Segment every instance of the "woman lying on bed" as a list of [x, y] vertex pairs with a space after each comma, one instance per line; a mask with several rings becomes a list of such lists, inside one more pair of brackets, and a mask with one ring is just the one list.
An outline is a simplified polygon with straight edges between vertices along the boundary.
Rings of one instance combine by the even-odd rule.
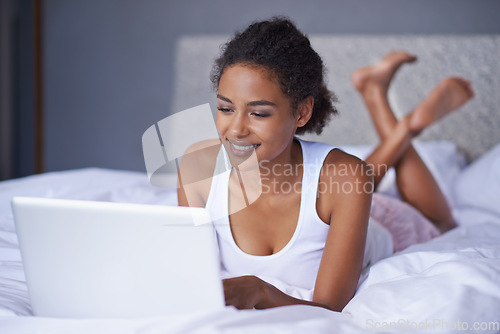
[[[216, 218], [215, 225], [224, 269], [234, 277], [224, 280], [226, 303], [241, 309], [264, 308], [295, 304], [308, 304], [341, 311], [354, 295], [362, 268], [376, 260], [364, 251], [370, 240], [387, 243], [388, 253], [400, 250], [414, 243], [426, 241], [455, 226], [449, 207], [435, 180], [411, 144], [411, 140], [429, 125], [458, 108], [474, 95], [470, 83], [460, 78], [446, 78], [409, 114], [397, 121], [386, 98], [392, 77], [402, 64], [415, 61], [415, 57], [403, 52], [391, 52], [379, 64], [359, 69], [352, 76], [353, 83], [365, 102], [380, 137], [380, 143], [365, 162], [340, 150], [321, 143], [303, 141], [294, 136], [308, 132], [320, 133], [330, 117], [336, 114], [335, 97], [327, 88], [323, 78], [324, 68], [320, 57], [311, 47], [308, 39], [288, 19], [274, 18], [250, 26], [227, 43], [212, 72], [212, 80], [217, 91], [218, 110], [216, 124], [220, 139], [214, 149], [214, 142], [200, 143], [191, 148], [196, 164], [192, 159], [183, 159], [180, 166], [179, 205], [207, 207]], [[404, 202], [372, 193], [390, 167], [395, 167], [398, 189]], [[292, 286], [314, 290], [312, 301], [291, 297], [259, 277], [272, 277]], [[214, 175], [209, 185], [193, 183], [187, 186], [185, 180], [200, 173]]]

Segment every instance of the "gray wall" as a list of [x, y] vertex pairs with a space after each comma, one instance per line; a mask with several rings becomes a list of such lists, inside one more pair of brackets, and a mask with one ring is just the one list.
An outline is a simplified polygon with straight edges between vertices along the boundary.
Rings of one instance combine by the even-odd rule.
[[35, 171], [35, 139], [34, 135], [35, 127], [34, 117], [35, 111], [35, 60], [34, 55], [35, 51], [34, 42], [35, 31], [34, 16], [34, 0], [0, 0], [0, 180], [31, 174]]
[[500, 1], [456, 0], [424, 0], [404, 1], [400, 0], [300, 1], [269, 0], [247, 1], [203, 1], [110, 0], [102, 1], [62, 0], [44, 0], [44, 75], [45, 129], [45, 171], [51, 171], [92, 166], [145, 171], [140, 138], [148, 127], [172, 112], [175, 42], [179, 36], [187, 34], [230, 34], [254, 20], [281, 14], [291, 17], [304, 32], [311, 34], [322, 33], [353, 34], [471, 34], [500, 33]]

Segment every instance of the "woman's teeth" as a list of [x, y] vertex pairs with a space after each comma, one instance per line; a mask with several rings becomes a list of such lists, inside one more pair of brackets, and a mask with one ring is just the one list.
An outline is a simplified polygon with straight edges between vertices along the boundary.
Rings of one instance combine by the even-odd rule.
[[251, 150], [257, 147], [259, 145], [238, 145], [232, 142], [230, 142], [231, 146], [237, 151], [243, 152]]
[[255, 145], [241, 146], [234, 144], [233, 145], [234, 147], [239, 150], [248, 150], [254, 147], [255, 147]]

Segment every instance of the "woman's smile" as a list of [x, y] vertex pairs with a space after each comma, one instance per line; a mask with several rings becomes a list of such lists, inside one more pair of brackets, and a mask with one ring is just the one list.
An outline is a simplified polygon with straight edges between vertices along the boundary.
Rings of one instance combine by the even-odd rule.
[[253, 152], [259, 145], [260, 144], [252, 144], [247, 142], [237, 141], [227, 140], [230, 149], [233, 154], [239, 156], [250, 156]]

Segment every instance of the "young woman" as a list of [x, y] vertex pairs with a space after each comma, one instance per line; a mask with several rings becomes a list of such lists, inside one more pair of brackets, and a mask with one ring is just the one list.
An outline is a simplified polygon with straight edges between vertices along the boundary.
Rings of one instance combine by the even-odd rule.
[[[410, 113], [400, 120], [396, 119], [388, 103], [387, 91], [393, 75], [402, 64], [415, 61], [415, 57], [403, 52], [391, 52], [377, 65], [359, 69], [352, 76], [353, 83], [366, 103], [381, 140], [374, 152], [364, 161], [325, 144], [302, 141], [296, 135], [311, 132], [320, 133], [330, 117], [338, 112], [332, 104], [336, 98], [326, 87], [323, 78], [324, 68], [321, 58], [311, 47], [308, 39], [286, 18], [274, 18], [268, 21], [254, 23], [227, 43], [212, 72], [212, 80], [217, 91], [218, 109], [216, 119], [219, 140], [195, 145], [181, 162], [179, 176], [181, 181], [178, 193], [180, 205], [206, 207], [214, 215], [223, 268], [234, 277], [223, 280], [226, 303], [241, 309], [264, 308], [295, 304], [308, 304], [341, 311], [354, 295], [366, 256], [367, 234], [390, 233], [388, 242], [390, 251], [402, 249], [412, 243], [425, 241], [455, 226], [449, 207], [435, 180], [411, 145], [411, 140], [432, 123], [458, 108], [474, 95], [470, 83], [460, 78], [446, 78]], [[405, 202], [371, 194], [390, 166], [396, 169], [398, 190]], [[292, 286], [314, 290], [312, 301], [291, 297], [261, 278], [272, 277]], [[210, 182], [190, 182], [200, 174], [214, 175]], [[414, 234], [406, 225], [418, 228]]]

